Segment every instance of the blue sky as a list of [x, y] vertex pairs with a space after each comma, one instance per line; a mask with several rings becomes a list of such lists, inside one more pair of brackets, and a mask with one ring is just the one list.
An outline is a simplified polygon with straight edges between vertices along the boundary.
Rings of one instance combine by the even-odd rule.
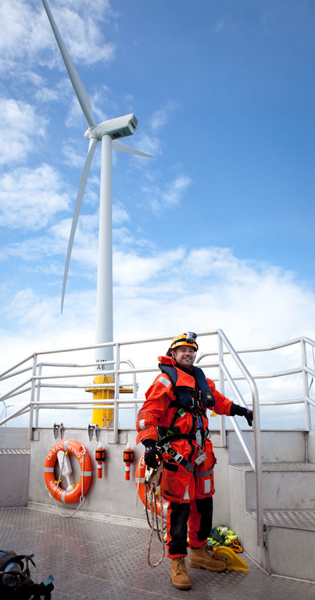
[[[189, 329], [200, 331], [222, 328], [236, 347], [270, 344], [303, 335], [315, 338], [313, 225], [314, 221], [314, 117], [315, 7], [312, 1], [222, 0], [134, 0], [51, 0], [50, 6], [70, 54], [90, 96], [97, 122], [134, 111], [140, 125], [129, 144], [155, 155], [152, 161], [115, 152], [113, 174], [114, 261], [114, 329], [117, 340], [170, 334]], [[67, 76], [40, 0], [1, 0], [0, 78], [1, 136], [0, 167], [0, 329], [6, 351], [0, 363], [4, 367], [36, 350], [94, 342], [95, 322], [100, 144], [93, 162], [74, 247], [63, 314], [59, 315], [63, 270], [78, 182], [87, 151], [86, 124]]]

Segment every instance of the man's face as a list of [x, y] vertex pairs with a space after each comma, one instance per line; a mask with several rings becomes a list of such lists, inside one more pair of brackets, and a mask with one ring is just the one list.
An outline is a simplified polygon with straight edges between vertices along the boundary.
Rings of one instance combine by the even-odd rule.
[[183, 345], [185, 346], [180, 346], [177, 348], [172, 352], [172, 356], [180, 367], [189, 368], [193, 365], [195, 358], [195, 351], [193, 347]]

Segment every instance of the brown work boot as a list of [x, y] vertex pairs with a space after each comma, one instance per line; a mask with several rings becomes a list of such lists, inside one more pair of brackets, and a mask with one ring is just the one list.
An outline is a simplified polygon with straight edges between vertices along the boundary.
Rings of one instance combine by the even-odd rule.
[[172, 566], [170, 570], [170, 576], [173, 584], [175, 588], [182, 589], [191, 589], [191, 582], [188, 575], [186, 567], [185, 558], [186, 557], [182, 556], [172, 559]]
[[214, 572], [221, 572], [226, 570], [226, 565], [224, 561], [221, 561], [214, 558], [212, 549], [206, 544], [196, 549], [191, 549], [190, 562], [191, 567], [198, 568], [202, 568]]

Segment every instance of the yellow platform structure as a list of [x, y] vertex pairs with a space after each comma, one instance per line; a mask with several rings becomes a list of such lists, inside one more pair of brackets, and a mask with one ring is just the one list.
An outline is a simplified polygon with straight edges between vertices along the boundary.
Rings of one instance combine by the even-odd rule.
[[[93, 400], [104, 400], [104, 404], [106, 404], [106, 400], [111, 400], [114, 398], [114, 377], [102, 375], [94, 378], [94, 384], [108, 384], [112, 383], [113, 387], [99, 388], [87, 388], [86, 391], [93, 393]], [[114, 413], [114, 408], [97, 408], [96, 404], [92, 412], [92, 424], [97, 424], [101, 428], [109, 428], [113, 427]]]
[[[114, 381], [115, 381], [114, 377], [102, 375], [94, 378], [94, 384], [113, 384], [113, 386], [109, 386], [105, 388], [87, 388], [86, 391], [93, 393], [93, 400], [103, 400], [106, 405], [106, 400], [110, 400], [114, 399]], [[92, 424], [97, 425], [101, 428], [112, 428], [114, 421], [114, 408], [98, 408], [96, 404], [92, 412]], [[133, 388], [128, 386], [119, 386], [119, 393], [133, 393]]]

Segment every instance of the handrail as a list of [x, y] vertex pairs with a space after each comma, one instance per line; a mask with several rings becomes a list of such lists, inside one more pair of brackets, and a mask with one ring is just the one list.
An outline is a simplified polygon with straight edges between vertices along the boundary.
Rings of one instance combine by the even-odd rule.
[[11, 378], [21, 374], [32, 370], [32, 366], [26, 368], [24, 369], [19, 370], [21, 371], [16, 371], [11, 373], [8, 375], [3, 375], [1, 376], [1, 380], [3, 380]]
[[[224, 341], [225, 346], [227, 347], [238, 366], [245, 376], [251, 390], [253, 406], [253, 412], [254, 420], [253, 424], [254, 436], [254, 448], [255, 462], [254, 466], [255, 476], [256, 498], [256, 521], [257, 543], [261, 548], [263, 545], [263, 516], [262, 493], [262, 469], [261, 446], [260, 421], [259, 400], [257, 387], [249, 372], [228, 340], [223, 332], [219, 332]], [[242, 403], [246, 406], [245, 402]]]
[[[257, 545], [263, 547], [263, 517], [262, 494], [261, 488], [262, 484], [261, 440], [260, 431], [260, 424], [259, 401], [258, 391], [255, 382], [222, 330], [218, 330], [218, 336], [221, 342], [221, 348], [219, 349], [220, 359], [218, 366], [223, 377], [221, 380], [221, 390], [224, 394], [224, 380], [226, 379], [230, 385], [240, 404], [247, 408], [246, 404], [226, 366], [223, 359], [224, 354], [223, 345], [227, 348], [227, 351], [239, 368], [247, 382], [251, 390], [254, 420], [253, 430], [254, 432], [254, 457], [246, 441], [243, 433], [234, 418], [230, 418], [238, 438], [252, 467], [255, 474], [256, 502]], [[199, 356], [198, 364], [206, 354]]]
[[[15, 369], [25, 363], [34, 358], [34, 354], [30, 355], [30, 356], [16, 364], [12, 367], [1, 374], [0, 375], [0, 380], [4, 379], [4, 378], [8, 373], [13, 372], [14, 372]], [[31, 368], [30, 366], [30, 368], [29, 371]]]
[[17, 411], [0, 421], [0, 426], [15, 418], [25, 411], [29, 409], [31, 404], [30, 402], [26, 404], [26, 405], [19, 409]]
[[[26, 385], [30, 383], [32, 383], [33, 378], [31, 377], [26, 381], [21, 384], [6, 394], [0, 397], [0, 401], [4, 401], [13, 395], [13, 393], [14, 393], [22, 388]], [[19, 392], [22, 393], [23, 393], [23, 391]]]

